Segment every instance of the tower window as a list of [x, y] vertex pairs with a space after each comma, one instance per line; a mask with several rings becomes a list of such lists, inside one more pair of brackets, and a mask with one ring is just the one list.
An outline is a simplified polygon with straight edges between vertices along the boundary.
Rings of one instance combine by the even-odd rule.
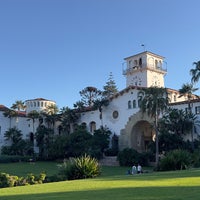
[[131, 101], [128, 101], [128, 109], [131, 109]]
[[159, 61], [155, 60], [155, 67], [157, 70], [158, 66], [158, 62]]
[[133, 100], [133, 108], [136, 108], [136, 100]]
[[142, 67], [142, 58], [139, 58], [139, 66]]

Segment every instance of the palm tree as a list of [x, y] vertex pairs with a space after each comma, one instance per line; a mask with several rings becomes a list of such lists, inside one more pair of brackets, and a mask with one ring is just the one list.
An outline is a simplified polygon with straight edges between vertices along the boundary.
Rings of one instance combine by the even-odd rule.
[[78, 113], [74, 110], [67, 107], [63, 107], [60, 111], [61, 115], [61, 126], [63, 129], [65, 131], [70, 133], [73, 132], [73, 124], [77, 122], [75, 121], [77, 121], [79, 117]]
[[194, 134], [196, 131], [197, 130], [198, 130], [200, 126], [200, 122], [197, 116], [191, 112], [187, 113], [186, 114], [186, 121], [185, 125], [190, 132], [191, 134], [191, 139], [192, 151], [194, 151]]
[[22, 135], [21, 130], [19, 130], [15, 127], [13, 128], [11, 128], [6, 131], [4, 137], [5, 137], [7, 141], [11, 141], [12, 143], [12, 144], [16, 145], [21, 139], [22, 141]]
[[25, 106], [23, 101], [19, 100], [17, 100], [14, 104], [13, 103], [11, 108], [15, 110], [22, 111], [20, 110], [25, 110], [26, 106]]
[[60, 119], [59, 118], [58, 114], [57, 114], [59, 110], [57, 106], [55, 105], [54, 105], [47, 106], [47, 109], [45, 109], [45, 113], [42, 114], [45, 116], [45, 121], [47, 122], [48, 126], [49, 129], [51, 124], [54, 131], [55, 127], [55, 122]]
[[[194, 88], [192, 82], [191, 84], [187, 83], [185, 84], [183, 84], [181, 89], [179, 89], [179, 93], [180, 93], [179, 97], [186, 96], [187, 96], [188, 106], [188, 114], [191, 115], [192, 115], [191, 104], [191, 100], [194, 98], [199, 98], [198, 96], [193, 94], [194, 92], [198, 90], [198, 88]], [[192, 147], [194, 151], [193, 136], [193, 126], [190, 131], [191, 131], [191, 135]]]
[[[159, 160], [159, 150], [158, 131], [158, 119], [160, 115], [161, 114], [167, 109], [168, 103], [168, 98], [167, 91], [165, 88], [153, 87], [148, 87], [150, 88], [146, 88], [141, 91], [139, 96], [143, 99], [141, 99], [140, 104], [140, 108], [143, 114], [144, 113], [148, 113], [146, 114], [154, 119], [154, 127], [156, 134], [156, 139], [155, 137], [156, 143], [156, 157], [155, 155], [156, 161], [156, 166], [158, 166]], [[143, 93], [143, 98], [141, 95], [141, 93]]]
[[198, 62], [194, 62], [193, 65], [195, 65], [195, 68], [190, 70], [190, 74], [192, 75], [191, 82], [194, 83], [198, 82], [200, 77], [200, 61], [196, 61]]
[[7, 116], [10, 120], [10, 128], [13, 128], [11, 127], [12, 123], [11, 125], [12, 118], [17, 116], [17, 112], [15, 110], [9, 109], [7, 110], [3, 113], [6, 118]]
[[179, 94], [180, 92], [179, 98], [183, 96], [187, 96], [188, 106], [189, 112], [191, 112], [191, 100], [196, 97], [197, 99], [198, 97], [198, 96], [193, 94], [194, 92], [198, 90], [198, 88], [194, 88], [192, 83], [185, 83], [187, 84], [183, 84], [181, 89], [179, 89]]
[[35, 134], [35, 120], [39, 118], [40, 114], [40, 113], [35, 110], [32, 111], [28, 113], [28, 118], [30, 118], [32, 120], [33, 124], [33, 134]]

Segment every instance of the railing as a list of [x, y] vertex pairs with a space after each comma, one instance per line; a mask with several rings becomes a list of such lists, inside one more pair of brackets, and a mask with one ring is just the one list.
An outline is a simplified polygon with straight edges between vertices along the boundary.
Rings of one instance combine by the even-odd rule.
[[[128, 73], [132, 73], [138, 70], [143, 69], [147, 69], [152, 70], [159, 71], [163, 73], [166, 73], [167, 71], [167, 67], [159, 66], [152, 65], [148, 64], [149, 65], [144, 64], [137, 66], [131, 65], [127, 66], [127, 62], [126, 64], [127, 68], [125, 69], [123, 69], [123, 75], [127, 75]], [[123, 66], [124, 68], [124, 63]]]

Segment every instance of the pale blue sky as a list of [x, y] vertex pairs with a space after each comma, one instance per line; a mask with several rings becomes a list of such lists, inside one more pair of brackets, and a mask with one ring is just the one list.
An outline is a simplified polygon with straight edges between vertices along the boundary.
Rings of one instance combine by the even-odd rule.
[[144, 50], [140, 44], [145, 44], [147, 50], [155, 53], [164, 56], [167, 63], [168, 71], [165, 81], [165, 86], [171, 88], [180, 89], [183, 83], [189, 82], [191, 78], [188, 71], [193, 67], [192, 62], [200, 60], [200, 18], [199, 16], [200, 0], [154, 0], [0, 0], [0, 104], [10, 107], [17, 100], [26, 100], [40, 97], [55, 101], [59, 107], [67, 106], [72, 108], [74, 103], [80, 99], [79, 91], [88, 86], [94, 86], [101, 90], [106, 82], [111, 71], [119, 90], [125, 89], [125, 78], [122, 74], [122, 65], [124, 58], [138, 53]]

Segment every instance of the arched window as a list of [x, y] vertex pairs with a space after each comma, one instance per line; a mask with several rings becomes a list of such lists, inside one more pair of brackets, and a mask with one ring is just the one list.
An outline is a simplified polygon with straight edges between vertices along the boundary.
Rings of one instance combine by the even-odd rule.
[[159, 61], [155, 60], [155, 68], [158, 68], [158, 62]]
[[133, 108], [136, 108], [136, 100], [133, 100]]
[[142, 67], [142, 58], [139, 58], [139, 66]]
[[94, 132], [96, 129], [96, 124], [93, 120], [91, 123], [90, 121], [90, 132], [93, 133], [94, 133]]
[[129, 99], [128, 104], [128, 109], [131, 109], [131, 101]]
[[138, 107], [140, 107], [142, 100], [140, 98], [138, 101]]

